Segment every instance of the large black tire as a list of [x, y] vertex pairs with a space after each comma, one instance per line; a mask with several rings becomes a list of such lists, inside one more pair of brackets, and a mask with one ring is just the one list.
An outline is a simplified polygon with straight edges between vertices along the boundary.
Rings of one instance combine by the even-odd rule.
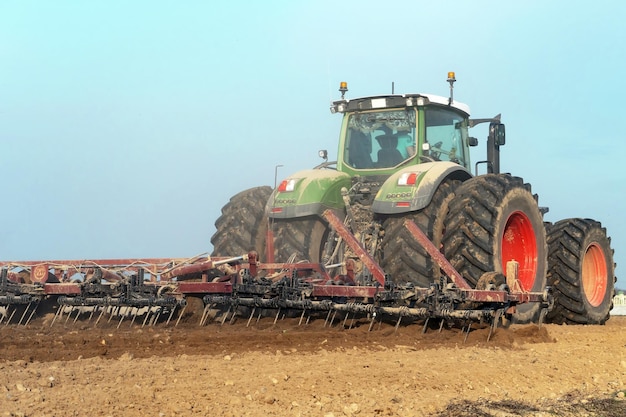
[[[450, 262], [472, 287], [476, 286], [480, 278], [484, 273], [493, 271], [505, 274], [507, 261], [515, 260], [519, 263], [518, 281], [523, 291], [543, 292], [546, 285], [547, 261], [547, 249], [546, 234], [541, 213], [537, 204], [537, 197], [532, 195], [530, 184], [524, 184], [522, 179], [505, 174], [488, 174], [470, 179], [457, 188], [455, 198], [450, 202], [443, 241], [444, 253]], [[512, 320], [519, 323], [527, 323], [538, 320], [541, 309], [541, 303], [529, 303], [518, 305]]]
[[454, 198], [454, 190], [459, 186], [460, 182], [455, 180], [448, 180], [441, 183], [435, 192], [428, 206], [418, 212], [391, 216], [385, 219], [383, 224], [384, 234], [381, 245], [382, 249], [381, 268], [397, 283], [411, 282], [418, 286], [427, 288], [440, 277], [440, 269], [423, 247], [412, 236], [403, 224], [406, 219], [412, 219], [437, 247], [441, 247], [445, 221], [449, 203]]
[[222, 214], [215, 223], [216, 231], [210, 240], [214, 247], [212, 256], [236, 256], [244, 254], [252, 250], [256, 250], [262, 259], [265, 254], [265, 243], [267, 227], [267, 218], [265, 214], [265, 206], [272, 192], [271, 186], [262, 186], [242, 191], [231, 198], [229, 202], [222, 209]]
[[297, 218], [285, 220], [274, 220], [273, 225], [275, 240], [275, 258], [276, 262], [286, 262], [290, 260], [297, 262], [302, 261], [317, 263], [321, 262], [324, 247], [328, 235], [329, 229], [326, 223], [316, 216], [309, 216], [307, 217]]
[[549, 268], [547, 276], [548, 284], [553, 287], [555, 302], [554, 307], [547, 317], [552, 322], [562, 324], [604, 324], [609, 318], [614, 294], [615, 266], [610, 240], [601, 224], [593, 220], [576, 218], [562, 220], [548, 227]]

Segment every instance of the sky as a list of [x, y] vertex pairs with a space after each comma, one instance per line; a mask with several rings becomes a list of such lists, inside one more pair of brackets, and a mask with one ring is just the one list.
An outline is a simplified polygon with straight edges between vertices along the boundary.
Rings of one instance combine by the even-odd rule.
[[[3, 193], [0, 248], [1, 260], [157, 257], [189, 257], [212, 250], [210, 239], [222, 206], [237, 192], [254, 186], [270, 185], [293, 172], [319, 164], [318, 149], [328, 149], [330, 159], [336, 158], [340, 116], [329, 113], [330, 100], [339, 99], [339, 81], [348, 81], [348, 98], [390, 93], [393, 82], [397, 93], [448, 94], [447, 71], [456, 71], [455, 99], [470, 105], [473, 117], [491, 117], [501, 112], [508, 140], [501, 152], [501, 170], [524, 178], [539, 196], [539, 205], [549, 207], [546, 222], [575, 216], [600, 220], [612, 238], [619, 288], [626, 288], [626, 226], [622, 219], [626, 211], [626, 133], [622, 127], [625, 91], [626, 2], [608, 1], [391, 1], [174, 1], [58, 1], [0, 0], [0, 180]], [[484, 144], [488, 131], [484, 124], [470, 132]], [[484, 145], [474, 148], [473, 161], [485, 159]]]

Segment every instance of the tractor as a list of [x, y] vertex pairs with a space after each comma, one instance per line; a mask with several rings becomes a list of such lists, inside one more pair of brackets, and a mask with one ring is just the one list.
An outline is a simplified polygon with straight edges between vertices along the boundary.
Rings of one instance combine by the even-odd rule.
[[[213, 256], [224, 256], [256, 249], [267, 262], [319, 262], [327, 271], [342, 271], [350, 262], [356, 272], [356, 286], [376, 285], [371, 272], [328, 223], [322, 213], [330, 209], [382, 268], [388, 281], [426, 289], [435, 283], [446, 285], [446, 278], [433, 258], [403, 225], [407, 219], [412, 220], [472, 287], [478, 289], [511, 287], [520, 292], [551, 292], [554, 302], [546, 316], [552, 323], [603, 324], [609, 317], [614, 293], [615, 267], [610, 240], [600, 222], [584, 218], [564, 219], [553, 224], [543, 221], [547, 208], [538, 206], [538, 198], [521, 178], [500, 171], [500, 150], [506, 143], [505, 126], [499, 117], [471, 119], [469, 106], [454, 100], [455, 73], [449, 72], [449, 97], [427, 94], [380, 95], [353, 99], [346, 98], [347, 82], [340, 83], [341, 98], [330, 105], [331, 114], [342, 114], [337, 161], [328, 161], [328, 151], [319, 151], [324, 162], [313, 168], [294, 173], [274, 186], [255, 187], [236, 194], [223, 208], [212, 237]], [[478, 139], [470, 135], [470, 129], [481, 123], [489, 123], [486, 159], [471, 165], [470, 148], [478, 145]], [[538, 322], [542, 309], [539, 302], [518, 305], [510, 318], [519, 323]]]

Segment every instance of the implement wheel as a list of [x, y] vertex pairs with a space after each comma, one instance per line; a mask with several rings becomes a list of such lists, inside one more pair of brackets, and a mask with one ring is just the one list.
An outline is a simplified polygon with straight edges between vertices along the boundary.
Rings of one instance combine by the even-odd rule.
[[603, 324], [608, 320], [614, 294], [614, 286], [615, 282], [613, 252], [605, 230], [598, 221], [577, 218], [562, 220], [548, 227], [549, 261], [548, 284], [554, 288], [555, 306], [548, 316], [549, 320], [556, 323], [581, 324]]
[[383, 223], [384, 233], [382, 244], [382, 254], [381, 266], [395, 282], [410, 282], [426, 288], [440, 277], [440, 269], [420, 243], [417, 242], [403, 224], [404, 220], [408, 218], [414, 221], [433, 243], [436, 247], [440, 247], [444, 230], [444, 222], [448, 209], [448, 205], [454, 196], [454, 191], [461, 183], [452, 179], [441, 183], [435, 192], [428, 206], [416, 213], [408, 213], [388, 217]]
[[[470, 179], [457, 188], [455, 198], [450, 202], [443, 242], [444, 251], [447, 258], [472, 287], [476, 286], [480, 278], [484, 273], [493, 271], [505, 274], [507, 261], [514, 260], [519, 263], [518, 283], [511, 290], [522, 291], [543, 292], [546, 286], [547, 258], [546, 234], [541, 213], [538, 207], [536, 197], [531, 192], [531, 187], [520, 178], [504, 174], [488, 174]], [[541, 307], [540, 302], [517, 305], [513, 320], [519, 323], [527, 323], [538, 320]]]
[[265, 253], [265, 242], [267, 227], [267, 218], [265, 214], [265, 206], [272, 191], [270, 186], [262, 186], [242, 191], [231, 198], [229, 202], [222, 209], [222, 214], [217, 220], [215, 224], [217, 230], [211, 239], [214, 249], [211, 256], [235, 256], [247, 253], [251, 250], [255, 250], [263, 257]]

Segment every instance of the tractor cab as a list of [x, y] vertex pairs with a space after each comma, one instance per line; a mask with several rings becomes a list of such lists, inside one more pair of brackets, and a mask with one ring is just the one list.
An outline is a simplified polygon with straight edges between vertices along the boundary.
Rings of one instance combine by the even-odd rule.
[[344, 114], [340, 136], [337, 165], [337, 169], [352, 176], [370, 176], [389, 175], [407, 166], [436, 161], [450, 161], [470, 170], [469, 146], [473, 143], [468, 135], [469, 121], [469, 107], [457, 102], [449, 103], [449, 99], [440, 96], [420, 94], [408, 94], [370, 97], [349, 100], [343, 99], [332, 103], [331, 112]]

